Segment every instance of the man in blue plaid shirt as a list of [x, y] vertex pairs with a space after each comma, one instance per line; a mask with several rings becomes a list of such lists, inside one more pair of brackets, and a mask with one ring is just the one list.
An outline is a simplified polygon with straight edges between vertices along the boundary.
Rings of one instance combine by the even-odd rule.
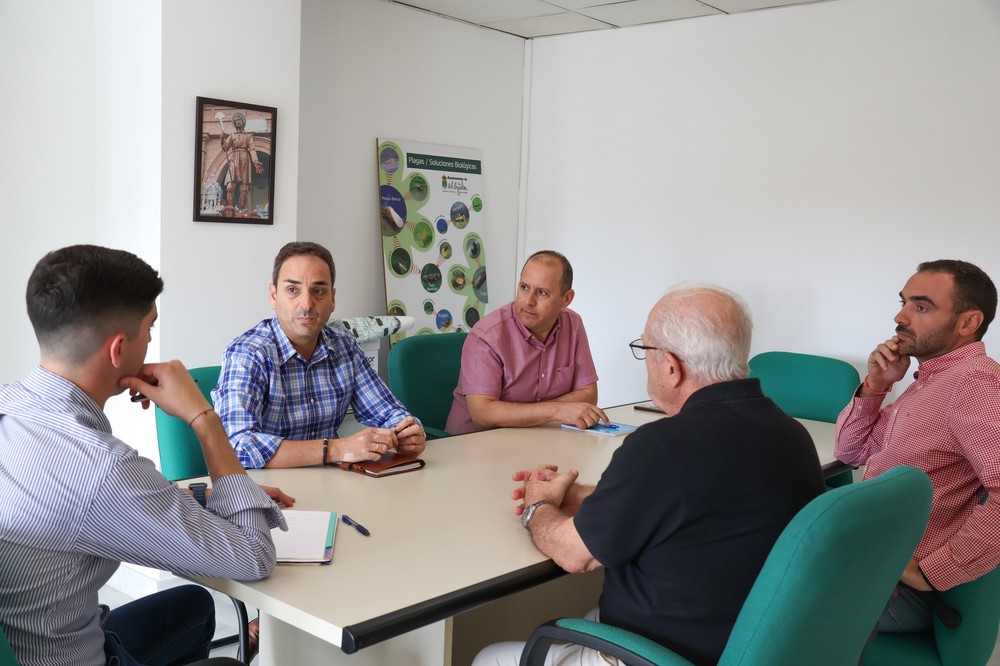
[[[331, 253], [320, 244], [295, 241], [284, 246], [275, 259], [269, 298], [276, 315], [234, 339], [225, 350], [219, 385], [213, 390], [213, 402], [241, 462], [246, 468], [307, 466], [378, 459], [390, 449], [417, 456], [425, 447], [425, 433], [419, 421], [409, 414], [376, 374], [349, 332], [326, 325], [335, 306], [335, 268]], [[338, 431], [350, 405], [358, 421], [369, 427], [349, 437], [339, 438]]]

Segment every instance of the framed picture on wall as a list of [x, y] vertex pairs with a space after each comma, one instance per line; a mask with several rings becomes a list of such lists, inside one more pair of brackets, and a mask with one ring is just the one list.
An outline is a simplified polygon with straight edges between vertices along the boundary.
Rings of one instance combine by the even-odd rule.
[[194, 221], [254, 224], [274, 224], [274, 177], [277, 108], [197, 96], [196, 120], [194, 186]]

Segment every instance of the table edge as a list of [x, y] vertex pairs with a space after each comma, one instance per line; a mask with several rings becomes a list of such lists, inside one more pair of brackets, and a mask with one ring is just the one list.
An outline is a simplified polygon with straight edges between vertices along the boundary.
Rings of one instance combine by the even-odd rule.
[[484, 582], [475, 584], [429, 600], [365, 621], [342, 628], [341, 650], [348, 655], [359, 650], [482, 605], [569, 574], [550, 559]]

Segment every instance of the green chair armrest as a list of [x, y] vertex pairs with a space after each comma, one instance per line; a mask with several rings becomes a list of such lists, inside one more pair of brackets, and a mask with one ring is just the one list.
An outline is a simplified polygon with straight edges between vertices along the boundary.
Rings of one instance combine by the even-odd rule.
[[571, 642], [615, 657], [632, 666], [694, 666], [690, 662], [667, 648], [647, 638], [620, 628], [579, 618], [563, 618], [548, 622], [536, 628], [526, 644], [520, 662], [520, 666], [543, 666], [548, 649], [554, 641]]
[[436, 439], [447, 438], [452, 436], [451, 434], [443, 430], [429, 426], [424, 425], [424, 429], [428, 440], [429, 439]]

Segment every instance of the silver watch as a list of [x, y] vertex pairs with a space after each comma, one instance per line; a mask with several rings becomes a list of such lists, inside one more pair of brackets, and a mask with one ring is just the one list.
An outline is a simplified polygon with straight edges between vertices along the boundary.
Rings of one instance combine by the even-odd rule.
[[529, 529], [529, 523], [534, 513], [538, 507], [544, 504], [553, 504], [551, 501], [545, 499], [534, 502], [526, 507], [521, 515], [521, 524], [525, 529]]

